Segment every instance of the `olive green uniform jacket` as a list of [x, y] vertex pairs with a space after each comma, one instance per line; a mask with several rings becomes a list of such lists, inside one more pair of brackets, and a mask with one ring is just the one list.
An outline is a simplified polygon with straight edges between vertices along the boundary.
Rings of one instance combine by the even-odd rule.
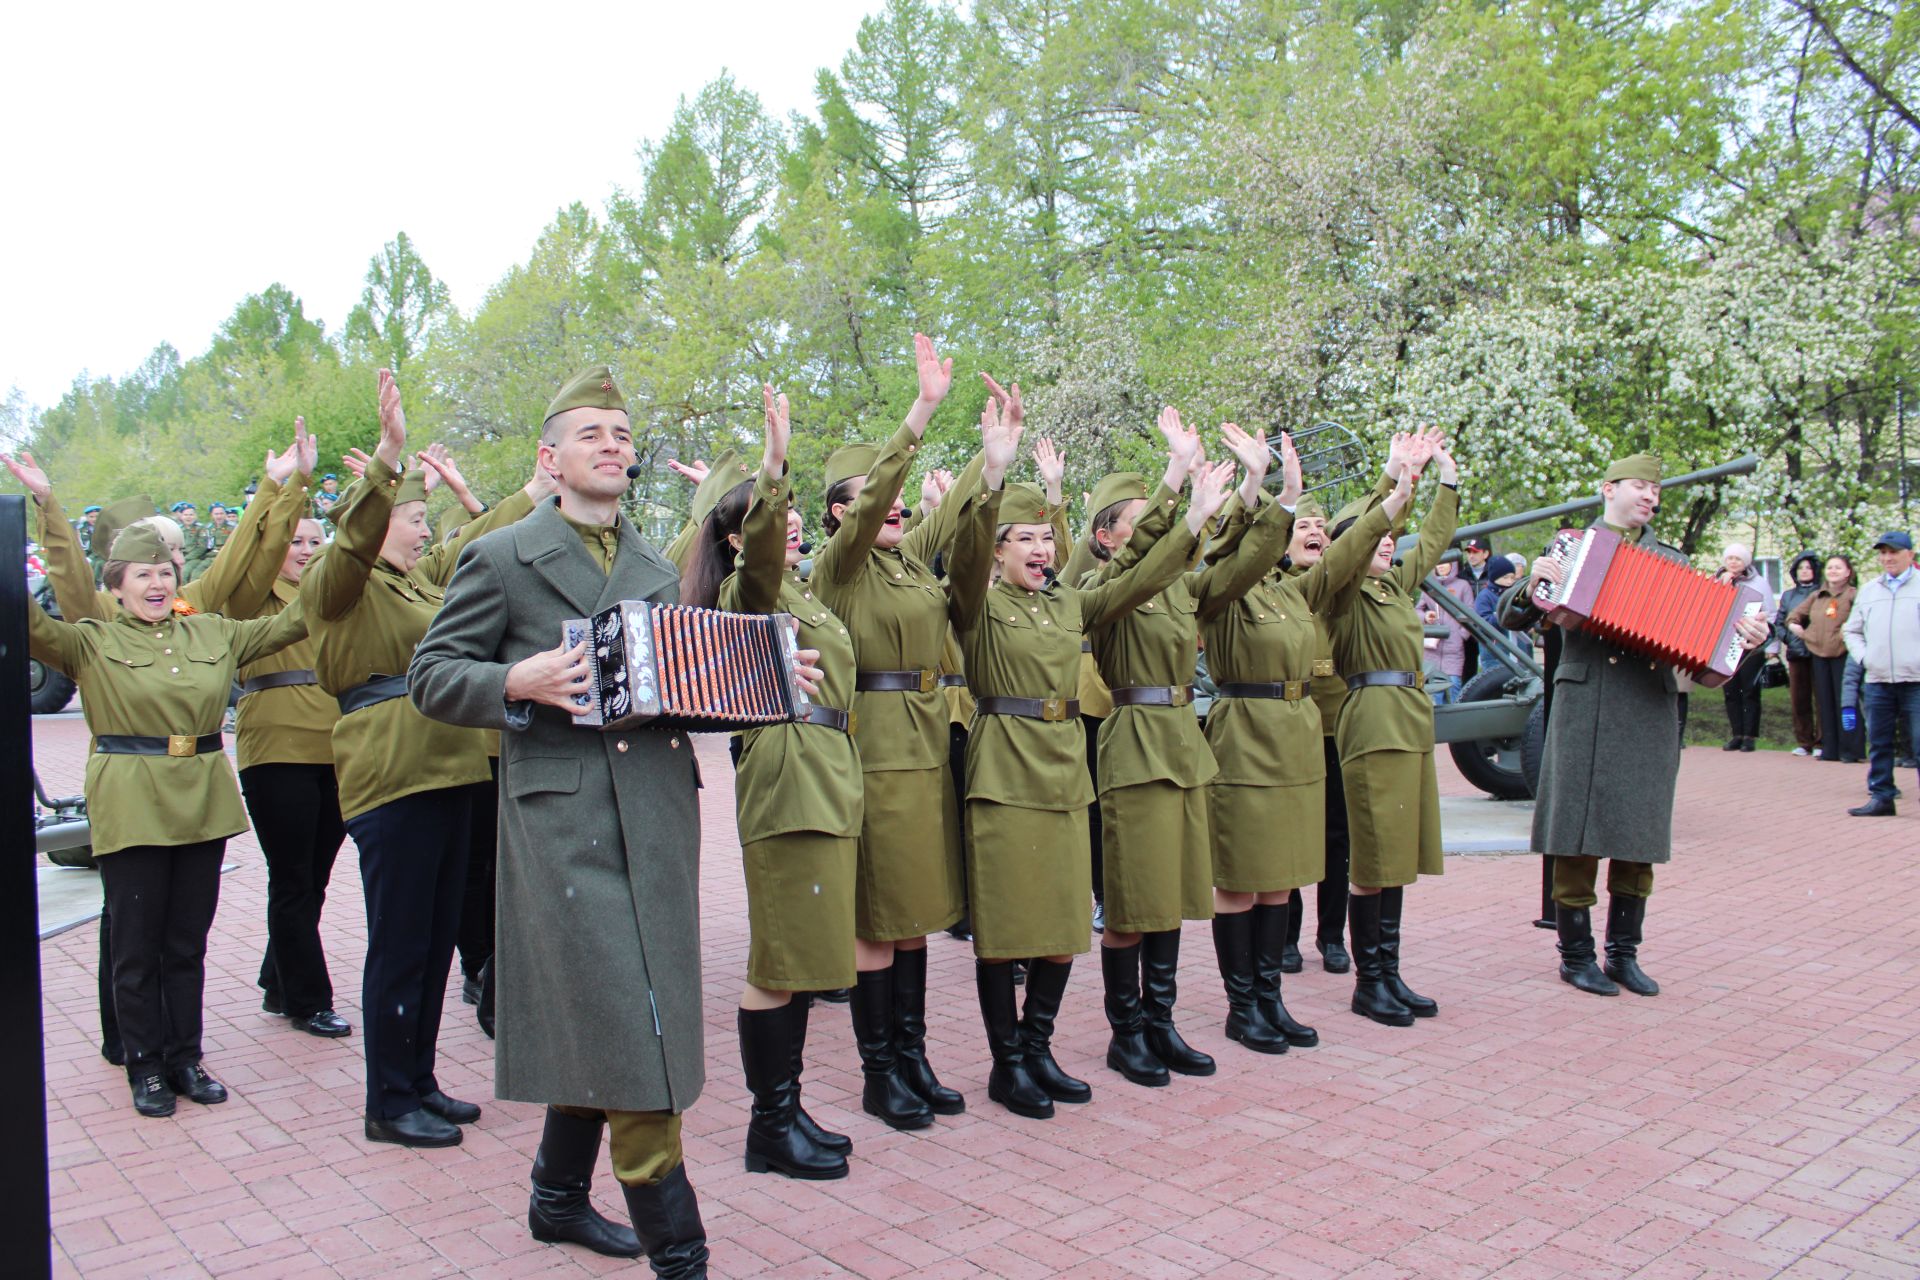
[[[1675, 669], [1622, 648], [1583, 630], [1566, 630], [1554, 676], [1552, 712], [1548, 722], [1531, 842], [1534, 852], [1652, 864], [1670, 861], [1672, 813], [1680, 760]], [[1521, 581], [1501, 596], [1501, 625], [1515, 630], [1531, 627], [1542, 619]], [[1636, 540], [1659, 556], [1685, 565], [1686, 557], [1677, 549], [1644, 536]]]
[[[305, 635], [299, 609], [265, 620], [238, 622], [213, 614], [170, 615], [157, 623], [144, 623], [125, 611], [111, 622], [89, 617], [76, 623], [52, 619], [36, 605], [28, 612], [32, 656], [70, 675], [78, 684], [91, 734], [197, 738], [219, 732], [235, 670]], [[85, 780], [95, 855], [106, 856], [127, 847], [184, 845], [228, 837], [248, 829], [233, 769], [223, 750], [188, 756], [91, 753]]]
[[[410, 572], [403, 573], [380, 557], [400, 477], [376, 456], [363, 478], [335, 508], [335, 542], [305, 570], [300, 590], [316, 646], [315, 668], [323, 691], [334, 696], [381, 675], [404, 675], [442, 602], [444, 589], [465, 546], [485, 533], [521, 518], [532, 506], [521, 490], [425, 553]], [[389, 699], [338, 719], [331, 737], [343, 819], [350, 819], [393, 800], [424, 791], [490, 781], [492, 774], [485, 735], [424, 717], [406, 697]]]
[[505, 681], [511, 665], [560, 644], [564, 619], [586, 617], [625, 600], [678, 601], [679, 577], [673, 566], [624, 519], [610, 572], [603, 569], [550, 498], [522, 522], [466, 548], [440, 611], [411, 659], [410, 698], [437, 728], [470, 735], [485, 727], [502, 731], [498, 875], [495, 1093], [504, 1099], [626, 1111], [682, 1111], [700, 1095], [704, 1082], [699, 895], [699, 772], [691, 739], [682, 731], [582, 727], [560, 709], [505, 700]]

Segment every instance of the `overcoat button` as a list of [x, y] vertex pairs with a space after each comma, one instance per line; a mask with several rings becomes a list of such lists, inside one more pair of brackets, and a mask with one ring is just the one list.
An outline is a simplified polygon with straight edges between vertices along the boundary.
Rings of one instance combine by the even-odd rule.
[[629, 743], [625, 740], [619, 740], [615, 743], [617, 752], [626, 753], [629, 749]]

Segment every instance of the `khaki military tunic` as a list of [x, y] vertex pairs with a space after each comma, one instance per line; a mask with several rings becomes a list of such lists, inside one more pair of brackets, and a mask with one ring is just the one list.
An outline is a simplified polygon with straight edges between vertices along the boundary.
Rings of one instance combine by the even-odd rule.
[[[747, 980], [763, 989], [813, 991], [847, 987], [854, 981], [855, 880], [864, 796], [856, 736], [825, 725], [785, 724], [746, 731], [737, 770], [736, 808], [748, 894], [751, 939]], [[784, 564], [790, 489], [788, 482], [756, 474], [754, 495], [743, 520], [737, 571], [720, 585], [719, 607], [739, 612], [792, 614], [800, 647], [819, 650], [822, 678], [815, 705], [846, 710], [852, 702], [857, 659], [849, 629]]]
[[[219, 733], [236, 668], [298, 640], [306, 631], [298, 608], [271, 619], [240, 622], [211, 614], [171, 615], [149, 624], [124, 611], [113, 622], [90, 618], [75, 623], [52, 619], [36, 606], [28, 612], [31, 655], [77, 681], [90, 734], [177, 738], [184, 742]], [[85, 782], [95, 855], [105, 856], [127, 847], [184, 845], [228, 837], [248, 829], [233, 769], [223, 750], [187, 755], [91, 754], [88, 759]]]
[[[1086, 809], [1095, 796], [1085, 761], [1085, 733], [1077, 717], [1054, 720], [976, 713], [967, 749], [967, 854], [976, 955], [990, 959], [1064, 955], [1088, 951], [1091, 931], [1091, 881]], [[1102, 627], [1149, 603], [1181, 575], [1197, 543], [1183, 523], [1163, 537], [1133, 567], [1085, 589], [1054, 585], [1037, 592], [1003, 582], [968, 600], [965, 583], [955, 579], [955, 625], [960, 637], [973, 696], [1068, 700], [1078, 689], [1082, 640], [1089, 626]]]
[[[1346, 792], [1352, 851], [1352, 883], [1366, 888], [1410, 885], [1420, 874], [1438, 875], [1443, 871], [1437, 783], [1433, 763], [1433, 707], [1423, 686], [1371, 686], [1349, 691], [1335, 731]], [[1386, 574], [1377, 577], [1364, 573], [1336, 595], [1331, 605], [1335, 662], [1348, 678], [1367, 671], [1423, 671], [1424, 631], [1416, 605], [1421, 584], [1447, 548], [1457, 523], [1458, 500], [1455, 488], [1443, 485], [1423, 523], [1417, 548]]]
[[[935, 677], [917, 691], [854, 692], [853, 705], [865, 793], [856, 906], [859, 937], [874, 942], [924, 936], [958, 921], [963, 909], [958, 815], [948, 761], [950, 710]], [[950, 560], [990, 558], [994, 529], [977, 518], [980, 459], [975, 457], [940, 507], [889, 550], [874, 543], [920, 445], [915, 434], [903, 426], [883, 447], [844, 522], [816, 555], [810, 587], [850, 630], [861, 670], [939, 672], [948, 629], [948, 590], [929, 566], [935, 552], [948, 551]]]
[[[405, 675], [414, 650], [439, 609], [460, 553], [476, 538], [525, 516], [533, 506], [521, 490], [426, 552], [408, 574], [379, 558], [401, 477], [376, 456], [364, 477], [335, 508], [336, 540], [305, 572], [301, 588], [317, 650], [315, 666], [323, 691], [335, 696], [381, 675]], [[344, 819], [350, 819], [393, 800], [424, 791], [490, 781], [491, 775], [484, 734], [427, 718], [403, 695], [338, 718], [331, 739]]]

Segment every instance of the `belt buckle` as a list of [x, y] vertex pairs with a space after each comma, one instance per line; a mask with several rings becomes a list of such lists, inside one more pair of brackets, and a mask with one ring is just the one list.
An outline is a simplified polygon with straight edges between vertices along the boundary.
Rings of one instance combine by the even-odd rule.
[[192, 735], [169, 735], [167, 739], [167, 755], [171, 757], [192, 757], [197, 755], [197, 738]]
[[931, 669], [922, 669], [919, 674], [920, 678], [919, 691], [923, 693], [932, 692], [938, 689], [938, 673]]
[[1315, 678], [1331, 677], [1335, 674], [1333, 661], [1329, 658], [1313, 660], [1310, 674]]
[[1170, 705], [1174, 707], [1182, 707], [1191, 704], [1193, 689], [1189, 686], [1176, 686], [1171, 691], [1171, 698]]
[[857, 713], [850, 709], [847, 713], [847, 720], [846, 733], [850, 736], [854, 735], [857, 731]]
[[1065, 699], [1058, 697], [1048, 697], [1042, 701], [1042, 713], [1040, 718], [1044, 721], [1058, 722], [1066, 720]]

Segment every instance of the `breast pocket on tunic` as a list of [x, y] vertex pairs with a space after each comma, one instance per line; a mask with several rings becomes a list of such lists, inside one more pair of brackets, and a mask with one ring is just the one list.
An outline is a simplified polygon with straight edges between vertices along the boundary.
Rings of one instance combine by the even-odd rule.
[[1589, 664], [1582, 662], [1563, 662], [1555, 668], [1554, 683], [1583, 683], [1589, 680]]

